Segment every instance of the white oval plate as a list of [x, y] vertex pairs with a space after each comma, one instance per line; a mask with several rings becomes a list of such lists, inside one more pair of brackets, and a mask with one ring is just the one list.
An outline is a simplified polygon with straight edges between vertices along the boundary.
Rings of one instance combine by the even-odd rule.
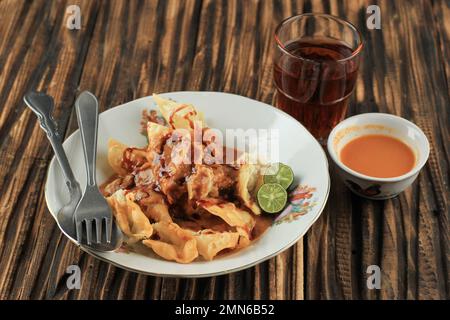
[[[117, 252], [99, 252], [81, 248], [93, 256], [128, 270], [150, 275], [180, 277], [202, 277], [219, 275], [236, 271], [253, 266], [274, 256], [296, 243], [306, 232], [320, 215], [328, 198], [330, 182], [327, 159], [322, 147], [300, 123], [285, 113], [269, 105], [237, 95], [217, 92], [186, 92], [160, 94], [176, 101], [190, 103], [204, 113], [206, 122], [209, 126], [223, 131], [227, 128], [258, 129], [278, 129], [280, 138], [280, 161], [291, 166], [295, 175], [294, 183], [302, 185], [297, 189], [297, 198], [264, 234], [247, 248], [218, 257], [212, 261], [196, 261], [189, 264], [181, 264], [161, 259], [149, 250], [148, 254]], [[111, 137], [131, 146], [145, 146], [147, 140], [139, 133], [141, 114], [144, 109], [158, 109], [150, 95], [102, 112], [99, 117], [97, 164], [97, 180], [100, 184], [113, 174], [107, 162], [107, 142]], [[54, 157], [49, 166], [45, 190], [46, 202], [51, 213], [56, 220], [57, 211], [70, 199], [60, 168]], [[75, 176], [83, 188], [86, 180], [82, 148], [78, 129], [63, 144]]]

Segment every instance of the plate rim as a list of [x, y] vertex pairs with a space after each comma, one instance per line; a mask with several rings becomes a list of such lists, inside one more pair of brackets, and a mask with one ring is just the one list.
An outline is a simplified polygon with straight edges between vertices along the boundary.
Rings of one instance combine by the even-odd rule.
[[[240, 271], [254, 266], [264, 262], [276, 256], [295, 245], [309, 230], [322, 214], [329, 197], [331, 186], [331, 179], [329, 170], [329, 162], [325, 151], [320, 144], [304, 126], [296, 119], [287, 113], [267, 103], [241, 95], [232, 93], [216, 91], [173, 91], [169, 92], [158, 93], [158, 95], [164, 95], [190, 93], [213, 94], [220, 94], [229, 95], [250, 100], [256, 102], [264, 104], [268, 107], [292, 119], [305, 129], [308, 134], [318, 146], [324, 156], [326, 168], [327, 188], [322, 206], [318, 209], [318, 213], [315, 218], [311, 221], [310, 225], [292, 241], [279, 250], [258, 260], [235, 268], [217, 272], [213, 272], [198, 274], [191, 273], [187, 274], [165, 274], [150, 272], [132, 268], [110, 260], [100, 255], [96, 251], [91, 250], [80, 244], [74, 239], [67, 235], [62, 229], [57, 219], [57, 214], [50, 208], [48, 192], [48, 180], [50, 172], [50, 168], [54, 166], [55, 158], [55, 154], [49, 163], [46, 174], [44, 193], [46, 205], [52, 217], [55, 221], [58, 227], [60, 232], [79, 248], [85, 252], [100, 260], [125, 270], [144, 275], [167, 278], [203, 278], [224, 275]], [[149, 95], [126, 102], [103, 111], [99, 115], [106, 113], [117, 108], [121, 108], [130, 103], [153, 97]], [[62, 143], [63, 144], [70, 139], [73, 139], [73, 136], [78, 133], [79, 129], [75, 129]]]

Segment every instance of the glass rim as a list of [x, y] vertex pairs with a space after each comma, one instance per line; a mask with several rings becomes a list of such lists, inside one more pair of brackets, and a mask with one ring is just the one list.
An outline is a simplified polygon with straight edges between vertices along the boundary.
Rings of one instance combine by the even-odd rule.
[[344, 62], [354, 58], [361, 53], [364, 46], [363, 42], [363, 38], [361, 32], [350, 22], [333, 15], [322, 13], [303, 13], [286, 18], [279, 23], [275, 29], [274, 36], [277, 46], [283, 53], [288, 55], [296, 59], [314, 62], [318, 63], [317, 61], [296, 55], [293, 54], [287, 51], [284, 45], [278, 36], [281, 29], [284, 25], [288, 23], [292, 20], [304, 17], [322, 17], [329, 18], [338, 22], [342, 23], [354, 31], [358, 36], [359, 43], [356, 49], [352, 50], [352, 54], [348, 57], [341, 59], [335, 60], [332, 62]]

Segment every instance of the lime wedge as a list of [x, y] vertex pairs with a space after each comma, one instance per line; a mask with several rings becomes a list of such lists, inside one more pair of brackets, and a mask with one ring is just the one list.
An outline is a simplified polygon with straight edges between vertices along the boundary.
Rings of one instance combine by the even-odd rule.
[[286, 191], [280, 184], [274, 183], [267, 183], [262, 185], [258, 191], [257, 196], [258, 204], [265, 212], [270, 213], [276, 213], [281, 211], [285, 207], [287, 200], [288, 196]]
[[[288, 189], [288, 187], [292, 184], [294, 177], [294, 175], [292, 169], [288, 166], [282, 163], [278, 163], [278, 171], [276, 172], [277, 173], [264, 175], [264, 182], [267, 183], [277, 183], [281, 185], [284, 189]], [[275, 170], [268, 168], [268, 172], [272, 171], [273, 172]], [[277, 165], [277, 164], [274, 164], [273, 167], [274, 169]]]

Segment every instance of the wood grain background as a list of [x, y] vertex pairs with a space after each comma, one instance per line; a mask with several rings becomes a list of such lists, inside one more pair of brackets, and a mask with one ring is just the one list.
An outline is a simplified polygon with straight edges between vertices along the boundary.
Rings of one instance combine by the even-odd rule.
[[[361, 0], [300, 1], [252, 0], [88, 1], [74, 0], [46, 1], [0, 0], [0, 298], [5, 299], [290, 299], [449, 299], [449, 158], [450, 2], [446, 0], [389, 1]], [[292, 248], [269, 261], [247, 270], [224, 276], [192, 280], [151, 277], [128, 272], [97, 260], [82, 252], [62, 235], [46, 207], [44, 196], [45, 175], [52, 151], [34, 116], [21, 101], [24, 93], [31, 89], [46, 91], [55, 98], [59, 129], [67, 135], [76, 129], [73, 104], [78, 93], [86, 89], [98, 95], [101, 110], [156, 92], [183, 90], [207, 90], [231, 92], [269, 103], [273, 102], [271, 54], [274, 28], [284, 18], [302, 12], [326, 12], [349, 20], [360, 29], [365, 39], [365, 48], [355, 94], [349, 114], [378, 111], [393, 113], [414, 121], [424, 130], [431, 143], [430, 159], [414, 185], [395, 199], [377, 202], [361, 199], [351, 194], [337, 178], [332, 168], [332, 189], [327, 208], [305, 237]], [[365, 26], [367, 5], [377, 4], [381, 7], [382, 30], [368, 30]], [[82, 272], [81, 290], [67, 290], [65, 269], [72, 264], [80, 265]], [[70, 31], [66, 27], [66, 7], [73, 4], [81, 6], [82, 29]], [[382, 290], [369, 290], [366, 285], [367, 265], [380, 265], [382, 273]]]

